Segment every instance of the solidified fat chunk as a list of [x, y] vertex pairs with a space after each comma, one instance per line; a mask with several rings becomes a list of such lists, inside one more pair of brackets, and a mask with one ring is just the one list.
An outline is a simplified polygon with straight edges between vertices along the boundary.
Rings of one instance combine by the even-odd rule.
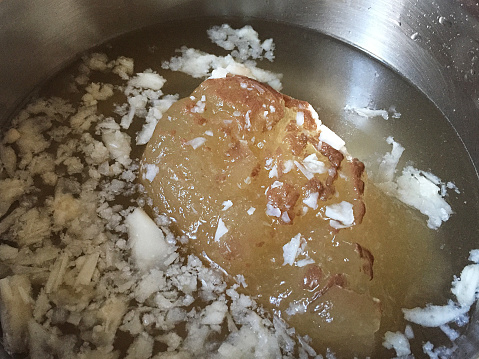
[[49, 330], [33, 320], [28, 321], [29, 348], [30, 358], [33, 359], [42, 359], [55, 357], [60, 358], [70, 358], [74, 357], [74, 349], [76, 342], [76, 338], [71, 335], [58, 336], [53, 330]]
[[150, 336], [147, 333], [143, 332], [135, 339], [128, 349], [126, 359], [147, 359], [151, 358], [153, 351], [154, 339]]
[[75, 281], [75, 286], [80, 285], [85, 285], [83, 286], [89, 285], [92, 279], [93, 274], [96, 268], [100, 254], [99, 252], [96, 252], [85, 256], [85, 260]]
[[117, 130], [116, 131], [108, 132], [103, 133], [102, 138], [103, 141], [110, 153], [111, 158], [126, 166], [130, 165], [131, 161], [130, 156], [131, 148], [130, 141], [130, 137], [126, 134]]
[[401, 332], [391, 332], [389, 331], [385, 333], [385, 340], [383, 344], [387, 349], [394, 349], [398, 357], [408, 356], [411, 352], [408, 338]]
[[0, 312], [3, 335], [3, 342], [5, 350], [10, 353], [22, 353], [27, 350], [28, 336], [28, 323], [32, 316], [31, 284], [27, 277], [22, 275], [14, 275], [0, 280]]
[[461, 273], [460, 278], [456, 279], [453, 283], [453, 287], [451, 290], [456, 297], [459, 304], [464, 307], [472, 305], [477, 297], [477, 295], [479, 288], [479, 264], [473, 264], [465, 267]]
[[20, 217], [16, 224], [13, 227], [15, 231], [17, 236], [17, 240], [20, 246], [27, 246], [36, 243], [42, 242], [46, 238], [50, 236], [51, 230], [51, 222], [49, 216], [42, 211], [41, 213], [37, 208], [32, 208]]
[[159, 292], [162, 287], [166, 285], [166, 281], [163, 272], [157, 269], [152, 269], [148, 274], [144, 275], [135, 290], [135, 298], [139, 303], [143, 303], [147, 299], [155, 292]]
[[28, 189], [32, 181], [25, 181], [18, 179], [5, 179], [0, 181], [0, 218], [4, 215], [15, 201], [19, 199]]
[[128, 308], [128, 299], [121, 296], [113, 296], [108, 298], [99, 310], [97, 316], [101, 324], [96, 329], [93, 334], [93, 338], [98, 346], [107, 346], [112, 344], [116, 335], [117, 331]]
[[69, 255], [65, 252], [58, 257], [53, 266], [49, 275], [45, 288], [46, 293], [51, 293], [57, 290], [60, 285], [62, 284], [69, 260]]
[[153, 268], [165, 268], [165, 261], [172, 250], [166, 241], [163, 232], [157, 226], [153, 220], [142, 210], [137, 207], [126, 219], [126, 224], [128, 228], [129, 239], [132, 252], [133, 259], [137, 267], [141, 271], [147, 271]]
[[220, 325], [224, 320], [226, 314], [228, 310], [226, 303], [222, 301], [215, 301], [204, 309], [202, 313], [203, 315], [201, 322], [202, 324], [211, 325]]
[[444, 306], [430, 305], [424, 308], [403, 309], [405, 319], [411, 322], [427, 327], [438, 327], [442, 325], [450, 322], [454, 320], [458, 317], [468, 312], [471, 307], [458, 307], [453, 304], [445, 305]]

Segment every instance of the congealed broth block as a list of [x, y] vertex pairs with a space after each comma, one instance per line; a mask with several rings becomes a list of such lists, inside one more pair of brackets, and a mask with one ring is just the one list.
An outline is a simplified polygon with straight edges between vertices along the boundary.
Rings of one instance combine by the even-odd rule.
[[[316, 113], [308, 103], [288, 97], [259, 82], [245, 77], [230, 76], [206, 80], [188, 97], [176, 102], [162, 118], [145, 150], [141, 163], [141, 181], [158, 210], [171, 216], [178, 231], [191, 239], [188, 243], [192, 251], [218, 264], [230, 275], [246, 282], [245, 292], [256, 297], [262, 305], [273, 310], [295, 327], [299, 334], [311, 336], [314, 348], [332, 347], [341, 351], [345, 341], [355, 353], [370, 353], [374, 344], [374, 336], [380, 327], [382, 303], [369, 291], [376, 281], [374, 267], [375, 252], [367, 247], [390, 230], [385, 207], [373, 210], [374, 219], [382, 222], [381, 228], [374, 233], [368, 215], [368, 190], [364, 191], [364, 165], [348, 155], [341, 139], [321, 123]], [[395, 272], [395, 276], [408, 274]]]

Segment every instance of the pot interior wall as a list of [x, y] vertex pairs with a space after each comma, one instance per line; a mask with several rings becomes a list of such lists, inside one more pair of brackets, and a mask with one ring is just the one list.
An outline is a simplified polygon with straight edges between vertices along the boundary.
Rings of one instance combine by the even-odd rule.
[[[434, 55], [434, 44], [426, 45], [424, 32], [420, 43], [407, 34], [413, 25], [396, 24], [405, 10], [396, 5], [385, 6], [385, 2], [359, 2], [354, 5], [329, 1], [314, 2], [302, 1], [293, 3], [277, 1], [266, 6], [256, 2], [160, 1], [144, 1], [133, 6], [126, 2], [120, 6], [104, 1], [44, 1], [23, 7], [25, 21], [16, 24], [23, 1], [5, 1], [0, 4], [11, 17], [0, 29], [0, 42], [13, 45], [0, 58], [0, 66], [5, 69], [0, 76], [0, 113], [1, 125], [6, 125], [8, 118], [32, 90], [84, 51], [119, 35], [156, 22], [165, 24], [144, 32], [152, 38], [143, 38], [141, 43], [154, 42], [161, 50], [144, 59], [140, 66], [157, 67], [179, 46], [186, 45], [207, 50], [212, 48], [206, 37], [206, 29], [211, 25], [227, 22], [234, 25], [252, 24], [262, 38], [274, 37], [276, 45], [276, 60], [264, 67], [283, 74], [284, 93], [306, 100], [316, 107], [323, 121], [347, 141], [349, 151], [366, 162], [375, 154], [391, 151], [385, 140], [389, 135], [406, 147], [403, 164], [411, 160], [416, 167], [433, 173], [445, 180], [454, 182], [461, 192], [447, 198], [456, 213], [438, 233], [438, 240], [450, 256], [454, 274], [466, 264], [468, 251], [476, 245], [479, 232], [479, 185], [474, 164], [479, 163], [479, 154], [475, 140], [479, 128], [470, 86], [460, 86], [457, 73], [462, 74], [462, 68], [445, 68], [450, 59], [443, 51]], [[395, 108], [402, 115], [397, 119], [374, 118], [366, 120], [353, 116], [343, 109], [347, 106], [383, 109]], [[181, 95], [187, 95], [196, 84], [192, 81], [184, 86], [174, 83]], [[186, 27], [181, 35], [167, 37], [180, 23]], [[133, 56], [134, 46], [125, 46], [118, 55]], [[365, 21], [376, 26], [360, 30], [357, 24]], [[395, 44], [385, 37], [392, 33], [392, 40], [402, 35]], [[34, 25], [40, 25], [40, 30], [34, 38]], [[181, 23], [168, 20], [182, 18]], [[400, 4], [407, 7], [410, 3], [405, 1]], [[384, 4], [383, 13], [378, 4]]]

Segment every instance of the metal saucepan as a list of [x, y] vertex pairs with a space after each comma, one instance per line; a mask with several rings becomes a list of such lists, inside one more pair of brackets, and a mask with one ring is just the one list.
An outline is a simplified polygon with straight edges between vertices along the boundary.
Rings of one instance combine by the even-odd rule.
[[[459, 258], [464, 258], [479, 236], [479, 186], [476, 169], [479, 162], [479, 5], [473, 0], [440, 0], [432, 2], [413, 0], [274, 0], [270, 1], [242, 0], [137, 0], [133, 1], [85, 0], [0, 0], [0, 129], [6, 126], [10, 117], [34, 88], [74, 59], [82, 52], [117, 36], [157, 23], [205, 18], [231, 19], [244, 23], [265, 21], [294, 29], [296, 35], [304, 32], [303, 42], [310, 48], [301, 48], [301, 41], [294, 41], [294, 47], [288, 50], [288, 41], [295, 38], [294, 34], [284, 34], [283, 40], [276, 34], [275, 39], [283, 48], [287, 60], [294, 60], [295, 54], [303, 57], [298, 61], [303, 64], [322, 63], [312, 78], [332, 85], [317, 92], [338, 91], [344, 96], [338, 103], [320, 104], [328, 111], [334, 111], [339, 102], [362, 106], [376, 94], [380, 105], [380, 95], [399, 85], [407, 91], [420, 91], [428, 103], [419, 102], [414, 106], [414, 95], [405, 95], [402, 101], [411, 102], [410, 111], [414, 111], [427, 120], [422, 132], [404, 141], [412, 143], [424, 140], [426, 151], [422, 156], [438, 174], [452, 180], [461, 188], [465, 188], [461, 200], [468, 203], [459, 211], [454, 238]], [[369, 77], [371, 69], [360, 60], [332, 61], [327, 69], [323, 62], [328, 59], [327, 48], [320, 48], [315, 34], [325, 35], [350, 45], [377, 60], [374, 70], [380, 79], [372, 82]], [[470, 356], [479, 351], [479, 322], [473, 319], [468, 328], [468, 335], [462, 338], [458, 358]], [[306, 83], [285, 82], [285, 93], [315, 103], [314, 87], [311, 79]], [[333, 71], [340, 71], [342, 66], [349, 66], [351, 74], [338, 85], [341, 91], [334, 87]], [[442, 143], [433, 143], [421, 135], [431, 129], [435, 115], [438, 119], [434, 131], [448, 134], [437, 133], [435, 138], [443, 138]], [[365, 96], [344, 90], [362, 84]], [[332, 128], [348, 139], [348, 134], [333, 124]], [[393, 82], [396, 75], [403, 82]], [[360, 144], [351, 145], [361, 151]], [[404, 126], [415, 125], [407, 122]]]

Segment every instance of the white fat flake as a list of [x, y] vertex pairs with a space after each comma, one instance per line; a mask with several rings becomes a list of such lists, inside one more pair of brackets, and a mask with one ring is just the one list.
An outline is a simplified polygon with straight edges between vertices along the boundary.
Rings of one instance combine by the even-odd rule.
[[401, 175], [393, 182], [380, 183], [379, 186], [386, 194], [391, 195], [397, 198], [402, 202], [418, 210], [423, 214], [429, 217], [427, 222], [428, 228], [435, 229], [440, 227], [442, 223], [448, 220], [453, 212], [450, 206], [441, 195], [441, 187], [437, 183], [437, 178], [429, 173], [415, 169], [411, 166], [407, 166], [403, 170]]
[[473, 262], [475, 263], [479, 263], [479, 249], [473, 249], [475, 250], [471, 250], [470, 253], [468, 260]]
[[290, 302], [290, 303], [288, 307], [285, 311], [286, 315], [292, 316], [296, 314], [306, 313], [308, 307], [308, 303], [304, 301], [298, 301], [297, 300]]
[[403, 333], [399, 332], [391, 332], [389, 331], [385, 333], [384, 338], [383, 346], [389, 349], [395, 349], [397, 357], [405, 357], [411, 353], [410, 348], [409, 340]]
[[233, 206], [233, 202], [231, 200], [227, 200], [223, 202], [222, 205], [223, 206], [222, 211], [226, 211], [228, 209]]
[[281, 215], [281, 219], [286, 223], [292, 222], [291, 221], [291, 220], [287, 212], [283, 212]]
[[201, 146], [206, 142], [206, 138], [202, 137], [197, 137], [191, 140], [186, 142], [185, 144], [193, 147], [193, 149], [196, 149]]
[[141, 271], [147, 271], [155, 267], [164, 268], [165, 264], [164, 262], [169, 253], [169, 246], [162, 231], [148, 215], [141, 208], [136, 208], [132, 213], [128, 215], [125, 221], [128, 229], [129, 240], [133, 258], [136, 265]]
[[162, 63], [162, 68], [174, 71], [181, 71], [195, 78], [209, 77], [210, 78], [225, 78], [227, 74], [241, 75], [255, 79], [261, 82], [266, 83], [279, 92], [282, 87], [281, 81], [282, 75], [263, 70], [255, 66], [255, 63], [249, 62], [241, 63], [234, 59], [233, 56], [229, 55], [223, 57], [210, 54], [191, 48], [184, 47], [180, 49], [181, 55], [170, 59], [170, 60]]
[[296, 122], [297, 126], [303, 126], [304, 122], [304, 113], [300, 111], [296, 113]]
[[451, 328], [449, 325], [445, 324], [439, 327], [449, 339], [452, 342], [454, 342], [460, 335], [458, 331]]
[[353, 205], [346, 201], [342, 201], [342, 202], [335, 204], [330, 205], [325, 207], [325, 215], [330, 218], [330, 224], [332, 227], [337, 229], [349, 227], [353, 225], [354, 221]]
[[318, 204], [317, 204], [319, 196], [319, 193], [317, 192], [312, 192], [314, 193], [310, 193], [307, 197], [303, 199], [303, 203], [314, 210], [318, 208]]
[[[388, 120], [389, 116], [388, 111], [384, 110], [380, 110], [367, 108], [363, 108], [351, 107], [350, 105], [346, 105], [344, 109], [346, 111], [348, 111], [353, 112], [362, 117], [366, 118], [383, 117], [383, 119]], [[400, 118], [400, 113], [399, 116]], [[399, 117], [394, 117], [397, 118]]]
[[479, 264], [473, 264], [467, 266], [463, 269], [459, 278], [456, 278], [452, 284], [451, 292], [455, 295], [460, 306], [466, 307], [472, 305], [476, 299], [479, 288]]
[[217, 228], [215, 234], [214, 240], [217, 242], [221, 239], [220, 238], [228, 232], [228, 229], [221, 218], [219, 218], [218, 221]]
[[267, 169], [271, 169], [271, 165], [273, 164], [273, 158], [266, 158], [265, 163], [265, 168]]
[[275, 177], [277, 178], [279, 177], [278, 172], [277, 165], [275, 164], [271, 169], [269, 172], [269, 173], [268, 177], [271, 178]]
[[210, 136], [210, 137], [214, 135], [212, 131], [211, 130], [207, 130], [206, 132], [205, 130], [205, 135]]
[[274, 181], [271, 185], [270, 188], [278, 188], [283, 186], [283, 182], [278, 181]]
[[272, 39], [268, 39], [262, 42], [258, 39], [258, 34], [251, 26], [247, 25], [239, 29], [234, 29], [226, 24], [219, 26], [215, 26], [208, 30], [208, 36], [215, 44], [231, 52], [232, 56], [242, 61], [252, 58], [253, 59], [260, 59], [265, 58], [271, 61], [275, 58], [273, 52], [275, 47]]
[[413, 339], [415, 337], [414, 334], [413, 330], [411, 326], [412, 325], [407, 324], [405, 327], [405, 331], [404, 332], [405, 336], [409, 339]]
[[321, 174], [326, 172], [327, 171], [326, 166], [323, 162], [318, 160], [317, 155], [314, 153], [305, 158], [303, 161], [303, 166], [304, 164], [305, 169], [312, 173], [316, 173]]
[[315, 121], [317, 130], [319, 130], [322, 123], [321, 122], [319, 118], [319, 116], [315, 109], [310, 105], [312, 104], [308, 104], [308, 109], [314, 121]]
[[144, 174], [143, 173], [143, 178], [148, 180], [151, 182], [153, 181], [157, 174], [158, 174], [159, 170], [158, 166], [157, 166], [153, 164], [146, 164], [145, 168], [146, 170]]
[[151, 89], [157, 91], [162, 88], [166, 81], [163, 77], [156, 73], [150, 72], [145, 72], [143, 73], [138, 73], [128, 82], [128, 86], [139, 88], [147, 89]]
[[252, 215], [255, 211], [256, 210], [255, 207], [251, 207], [247, 210], [247, 214], [250, 215]]
[[376, 181], [380, 183], [393, 181], [397, 166], [401, 156], [405, 149], [390, 136], [389, 136], [386, 141], [393, 146], [392, 150], [384, 155], [379, 166], [378, 173]]
[[396, 178], [394, 175], [398, 161], [405, 149], [391, 137], [387, 137], [387, 142], [393, 146], [392, 151], [384, 156], [380, 165], [378, 173], [374, 180], [382, 191], [391, 196], [395, 197], [404, 203], [418, 210], [428, 217], [427, 226], [432, 229], [438, 229], [442, 223], [448, 220], [453, 212], [451, 207], [444, 198], [447, 193], [447, 189], [457, 189], [454, 184], [445, 183], [438, 177], [431, 173], [419, 170], [411, 166], [407, 166], [402, 170], [402, 174]]
[[251, 128], [250, 116], [251, 110], [248, 110], [245, 115], [245, 128], [249, 129], [250, 128]]
[[300, 232], [297, 235], [293, 237], [290, 241], [283, 246], [283, 255], [284, 261], [283, 266], [287, 264], [292, 265], [293, 265], [300, 250], [301, 236]]
[[197, 113], [199, 114], [204, 113], [206, 107], [206, 103], [202, 100], [199, 100], [191, 110], [192, 113]]
[[425, 327], [438, 327], [442, 325], [446, 324], [465, 314], [469, 311], [470, 307], [459, 307], [452, 303], [442, 306], [434, 305], [430, 305], [424, 308], [402, 309], [405, 319], [413, 323], [421, 325]]
[[130, 137], [125, 133], [121, 132], [118, 130], [110, 131], [112, 130], [105, 130], [102, 135], [102, 140], [109, 152], [112, 158], [120, 163], [125, 167], [131, 164], [130, 154], [131, 152]]
[[271, 203], [267, 203], [266, 214], [266, 215], [270, 216], [277, 217], [279, 218], [281, 215], [281, 210], [277, 207], [273, 206]]
[[294, 163], [296, 166], [305, 177], [309, 180], [311, 180], [314, 176], [315, 175], [308, 170], [301, 164], [297, 161], [294, 161]]
[[286, 160], [283, 164], [283, 173], [289, 173], [294, 167], [294, 161], [292, 160]]
[[339, 151], [340, 150], [345, 146], [345, 141], [334, 132], [326, 126], [321, 124], [319, 130], [321, 131], [319, 137], [320, 141], [327, 143], [329, 145], [335, 149]]
[[296, 265], [299, 267], [303, 267], [307, 265], [315, 263], [315, 261], [311, 258], [307, 258], [296, 261]]

